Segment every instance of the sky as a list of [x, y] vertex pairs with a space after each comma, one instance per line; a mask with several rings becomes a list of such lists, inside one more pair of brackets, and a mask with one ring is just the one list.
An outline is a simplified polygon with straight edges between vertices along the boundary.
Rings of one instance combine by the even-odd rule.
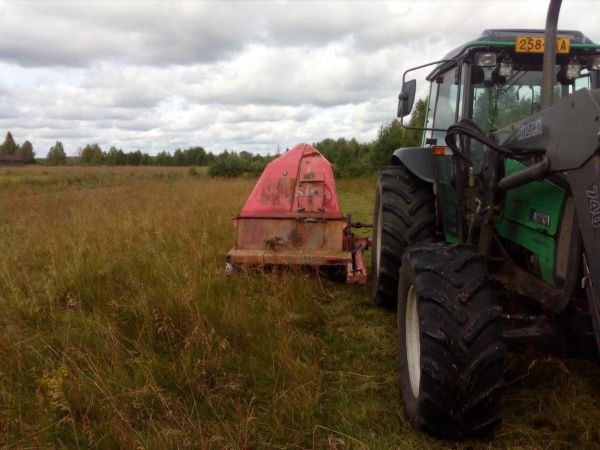
[[[97, 143], [106, 151], [112, 146], [128, 151], [140, 149], [151, 154], [199, 145], [214, 153], [229, 150], [268, 154], [301, 142], [314, 143], [326, 138], [354, 138], [363, 143], [374, 139], [380, 126], [394, 118], [404, 69], [435, 60], [489, 28], [544, 28], [547, 1], [432, 1], [384, 2], [334, 1], [213, 2], [123, 1], [0, 1], [0, 133], [11, 131], [18, 144], [29, 139], [40, 157], [59, 139], [70, 156], [87, 143]], [[579, 30], [595, 41], [600, 43], [600, 1], [563, 0], [558, 28]], [[424, 95], [426, 87], [421, 81], [417, 91]]]

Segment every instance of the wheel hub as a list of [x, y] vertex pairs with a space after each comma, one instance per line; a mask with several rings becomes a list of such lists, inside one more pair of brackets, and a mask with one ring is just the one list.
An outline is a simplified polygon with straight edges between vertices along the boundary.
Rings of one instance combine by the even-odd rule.
[[410, 285], [407, 297], [406, 307], [405, 330], [406, 353], [409, 377], [412, 390], [414, 396], [418, 397], [420, 385], [421, 366], [420, 365], [420, 327], [417, 306], [417, 301], [418, 297], [416, 293], [413, 285]]

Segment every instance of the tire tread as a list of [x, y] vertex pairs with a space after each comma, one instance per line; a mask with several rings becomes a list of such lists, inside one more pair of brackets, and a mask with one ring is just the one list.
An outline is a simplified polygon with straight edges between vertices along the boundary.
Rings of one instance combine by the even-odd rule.
[[[382, 236], [374, 236], [374, 239], [382, 239], [379, 271], [377, 271], [374, 255], [371, 273], [376, 274], [373, 285], [373, 296], [375, 303], [388, 309], [395, 308], [397, 300], [398, 275], [405, 249], [411, 244], [432, 239], [435, 233], [435, 202], [432, 188], [430, 184], [416, 177], [403, 164], [381, 168], [379, 172], [378, 185], [378, 194], [382, 211]], [[378, 213], [375, 209], [373, 223], [375, 224]]]
[[[410, 246], [405, 253], [402, 263], [399, 293], [407, 292], [408, 288], [405, 284], [410, 282], [417, 291], [421, 339], [421, 380], [419, 397], [415, 400], [417, 407], [409, 407], [404, 399], [405, 410], [410, 421], [417, 427], [437, 437], [456, 439], [486, 436], [493, 432], [500, 419], [500, 395], [504, 386], [503, 371], [505, 348], [502, 340], [499, 322], [501, 311], [492, 292], [491, 282], [484, 264], [473, 248], [465, 244], [423, 243]], [[405, 351], [400, 344], [403, 398], [412, 394], [405, 361]], [[399, 332], [403, 333], [401, 308], [405, 300], [400, 299], [399, 310]]]

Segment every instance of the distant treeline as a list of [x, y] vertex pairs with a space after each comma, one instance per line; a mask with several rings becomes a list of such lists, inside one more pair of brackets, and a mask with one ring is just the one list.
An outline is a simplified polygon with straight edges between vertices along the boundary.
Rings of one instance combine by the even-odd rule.
[[204, 166], [209, 165], [211, 161], [215, 159], [215, 155], [208, 153], [201, 146], [191, 147], [185, 150], [178, 149], [172, 154], [169, 152], [164, 151], [152, 156], [139, 150], [131, 152], [125, 152], [112, 146], [108, 151], [103, 151], [98, 144], [85, 145], [85, 147], [79, 151], [78, 163], [84, 165], [107, 165], [111, 166], [134, 165], [185, 166]]
[[10, 155], [19, 156], [23, 159], [26, 164], [35, 163], [35, 153], [32, 144], [27, 140], [23, 142], [23, 144], [19, 145], [16, 143], [11, 133], [8, 132], [3, 143], [0, 146], [0, 155]]
[[[236, 152], [227, 150], [216, 155], [199, 146], [189, 148], [184, 150], [178, 149], [172, 153], [164, 151], [152, 156], [139, 150], [128, 152], [113, 147], [104, 152], [98, 144], [89, 144], [79, 150], [77, 157], [67, 157], [62, 143], [58, 141], [49, 150], [46, 158], [38, 162], [48, 165], [64, 165], [69, 164], [123, 166], [155, 165], [160, 166], [209, 166], [209, 176], [218, 177], [235, 177], [243, 175], [259, 176], [268, 162], [274, 159], [277, 155], [255, 155], [246, 151]], [[340, 138], [336, 140], [328, 138], [313, 144], [333, 165], [335, 177], [355, 177], [371, 174], [379, 167], [389, 164], [391, 156], [394, 150], [401, 147], [418, 146], [421, 141], [421, 132], [402, 128], [398, 120], [393, 120], [381, 126], [374, 141], [366, 143], [360, 143], [355, 139]], [[11, 154], [22, 155], [27, 164], [36, 162], [33, 147], [29, 141], [25, 141], [21, 146], [17, 145], [9, 131], [0, 149], [0, 154]], [[410, 127], [421, 126], [424, 122], [426, 103], [422, 100], [417, 103], [409, 122]]]

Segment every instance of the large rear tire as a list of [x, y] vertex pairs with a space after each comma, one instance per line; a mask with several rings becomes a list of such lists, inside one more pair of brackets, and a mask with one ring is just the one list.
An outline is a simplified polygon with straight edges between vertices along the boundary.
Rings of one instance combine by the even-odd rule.
[[503, 387], [503, 365], [505, 352], [499, 321], [501, 311], [494, 297], [485, 265], [472, 247], [464, 244], [425, 243], [410, 247], [405, 253], [402, 264], [398, 294], [398, 336], [403, 406], [409, 421], [418, 429], [437, 437], [454, 439], [489, 436], [500, 421], [500, 398]]
[[420, 179], [411, 173], [403, 164], [380, 168], [376, 189], [373, 227], [372, 267], [373, 281], [373, 295], [375, 304], [391, 309], [396, 307], [399, 272], [403, 253], [408, 245], [432, 239], [435, 234], [435, 206], [432, 185]]

